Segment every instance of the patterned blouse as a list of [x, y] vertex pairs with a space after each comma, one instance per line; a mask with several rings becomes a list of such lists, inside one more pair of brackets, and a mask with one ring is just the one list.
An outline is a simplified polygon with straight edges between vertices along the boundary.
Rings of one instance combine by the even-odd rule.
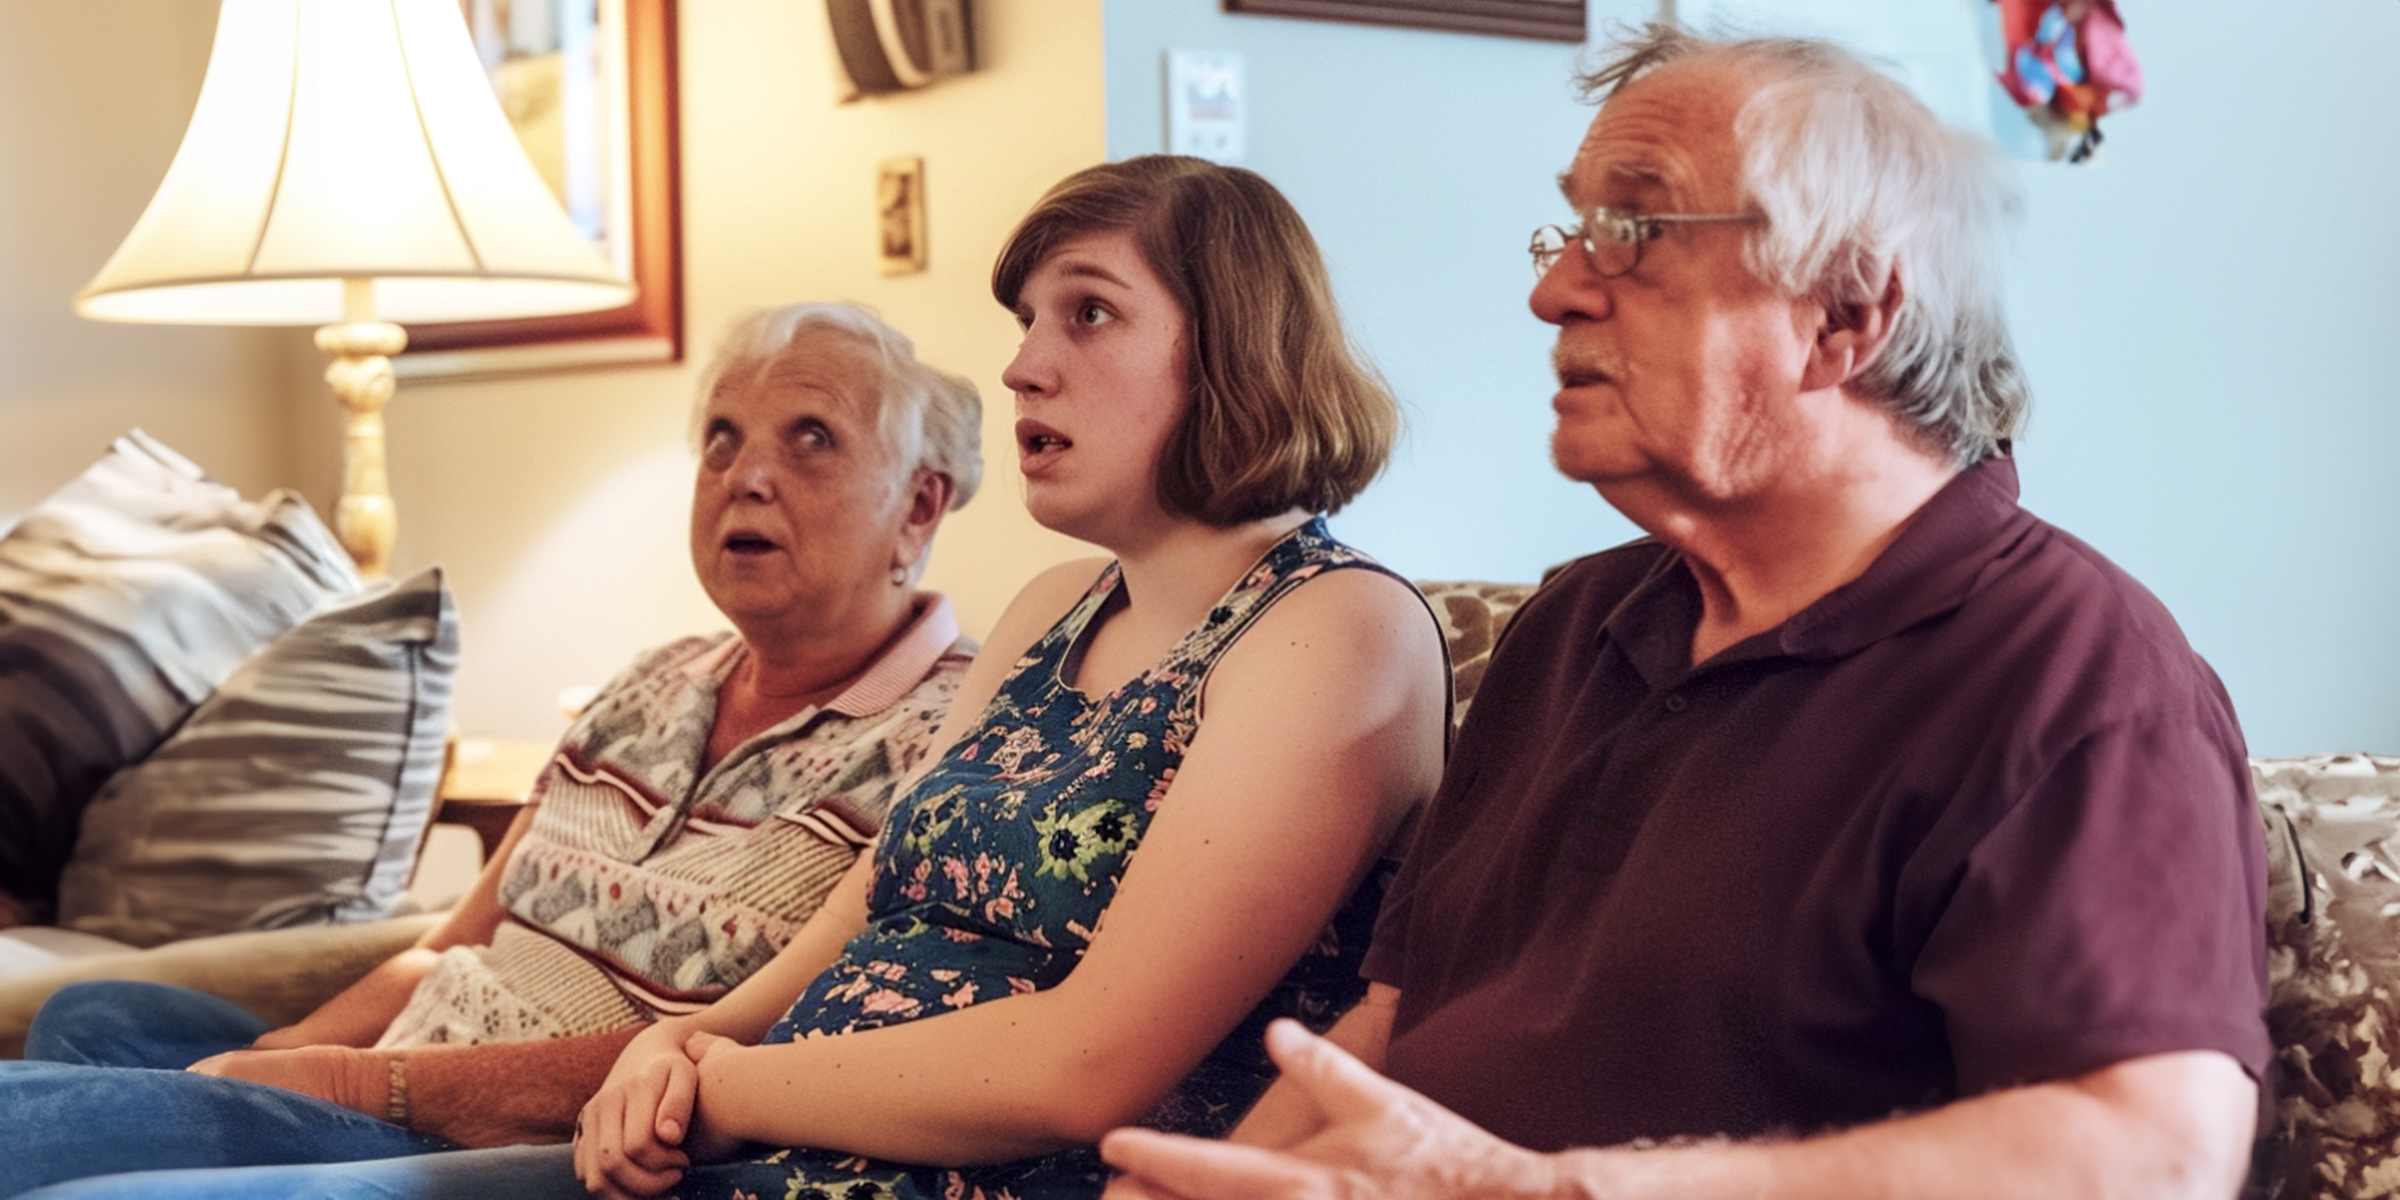
[[748, 651], [732, 634], [683, 639], [646, 653], [607, 687], [572, 726], [537, 784], [534, 824], [510, 860], [500, 893], [508, 915], [489, 946], [448, 949], [383, 1036], [381, 1046], [509, 1041], [597, 1032], [704, 1007], [762, 965], [783, 946], [881, 827], [897, 781], [922, 759], [972, 656], [945, 598], [928, 594], [912, 624], [855, 684], [823, 706], [803, 711], [742, 743], [712, 767], [702, 768], [719, 689]]

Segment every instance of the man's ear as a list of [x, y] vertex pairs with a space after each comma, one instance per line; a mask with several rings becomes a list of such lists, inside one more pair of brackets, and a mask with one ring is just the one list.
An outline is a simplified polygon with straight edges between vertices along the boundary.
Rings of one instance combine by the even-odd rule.
[[1843, 385], [1872, 363], [1888, 343], [1904, 293], [1901, 266], [1896, 260], [1889, 267], [1882, 292], [1872, 301], [1825, 308], [1802, 379], [1802, 390], [1811, 391]]

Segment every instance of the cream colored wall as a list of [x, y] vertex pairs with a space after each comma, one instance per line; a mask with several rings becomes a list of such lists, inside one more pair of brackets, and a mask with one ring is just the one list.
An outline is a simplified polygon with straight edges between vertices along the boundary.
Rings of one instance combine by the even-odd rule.
[[287, 331], [118, 325], [84, 321], [69, 311], [69, 298], [97, 271], [141, 212], [173, 154], [199, 89], [214, 27], [215, 5], [184, 0], [13, 0], [0, 6], [0, 521], [27, 508], [83, 468], [128, 427], [142, 425], [247, 494], [287, 481], [284, 363], [296, 340]]
[[[1015, 324], [988, 298], [988, 267], [1012, 222], [1056, 179], [1104, 156], [1100, 0], [982, 0], [975, 7], [981, 71], [918, 94], [836, 106], [822, 5], [784, 0], [693, 0], [680, 6], [687, 363], [468, 383], [411, 383], [390, 412], [392, 478], [403, 516], [396, 570], [439, 562], [449, 571], [465, 618], [457, 720], [464, 731], [550, 737], [561, 727], [552, 700], [562, 685], [601, 681], [639, 648], [681, 633], [723, 626], [691, 578], [684, 533], [690, 467], [683, 441], [688, 390], [722, 323], [744, 309], [803, 298], [868, 303], [917, 340], [923, 358], [973, 379], [984, 392], [988, 482], [981, 497], [945, 524], [927, 581], [952, 595], [970, 632], [984, 630], [1032, 571], [1082, 550], [1031, 525], [1020, 504], [1002, 369], [1016, 345]], [[919, 275], [882, 277], [874, 253], [876, 163], [905, 154], [926, 159], [931, 269]]]
[[[986, 491], [945, 525], [927, 581], [952, 595], [970, 632], [981, 631], [1034, 570], [1082, 550], [1033, 526], [1021, 509], [1001, 371], [1016, 344], [1014, 323], [988, 299], [988, 269], [1004, 233], [1049, 183], [1103, 157], [1101, 0], [976, 0], [979, 72], [922, 93], [836, 106], [822, 5], [816, 0], [691, 0], [680, 7], [683, 214], [689, 363], [471, 382], [408, 383], [389, 410], [391, 474], [402, 517], [395, 571], [442, 564], [456, 591], [465, 627], [456, 721], [468, 733], [550, 738], [563, 726], [553, 702], [562, 686], [602, 681], [642, 646], [723, 624], [692, 581], [684, 537], [690, 470], [683, 443], [687, 393], [720, 325], [747, 308], [805, 298], [868, 303], [916, 338], [924, 358], [977, 381], [986, 401]], [[249, 494], [277, 484], [299, 486], [324, 512], [336, 483], [333, 407], [303, 333], [86, 323], [65, 306], [131, 226], [172, 156], [204, 70], [216, 6], [187, 0], [7, 0], [0, 12], [0, 514], [19, 511], [74, 474], [125, 426], [141, 423]], [[930, 270], [884, 278], [874, 258], [874, 164], [904, 154], [927, 160]]]

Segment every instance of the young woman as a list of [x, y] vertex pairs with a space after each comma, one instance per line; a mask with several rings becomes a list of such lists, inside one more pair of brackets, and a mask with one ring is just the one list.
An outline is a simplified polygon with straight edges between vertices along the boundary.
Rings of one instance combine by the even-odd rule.
[[[1380, 468], [1397, 422], [1393, 400], [1344, 342], [1315, 244], [1286, 200], [1255, 174], [1184, 158], [1146, 158], [1085, 170], [1056, 186], [1014, 232], [994, 271], [994, 293], [1025, 330], [1004, 381], [1015, 394], [1026, 501], [1037, 521], [1113, 554], [1043, 572], [1013, 601], [968, 672], [930, 768], [904, 787], [881, 838], [777, 959], [704, 1012], [662, 1021], [633, 1040], [579, 1120], [572, 1159], [582, 1187], [621, 1197], [1097, 1195], [1106, 1176], [1090, 1147], [1106, 1129], [1145, 1119], [1182, 1131], [1223, 1132], [1265, 1085], [1258, 1027], [1287, 1012], [1328, 1021], [1353, 997], [1377, 889], [1365, 885], [1403, 820], [1438, 782], [1448, 713], [1439, 633], [1413, 588], [1327, 535], [1320, 516], [1346, 503]], [[420, 1157], [398, 1167], [419, 1177], [436, 1161], [458, 1189], [573, 1194], [553, 1151]]]

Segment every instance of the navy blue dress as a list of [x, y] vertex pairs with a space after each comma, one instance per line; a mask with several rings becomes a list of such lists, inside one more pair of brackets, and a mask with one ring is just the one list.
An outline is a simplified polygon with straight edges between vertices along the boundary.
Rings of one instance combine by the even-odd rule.
[[[1020, 658], [977, 724], [896, 805], [877, 845], [869, 924], [764, 1037], [769, 1043], [877, 1028], [1056, 985], [1075, 968], [1197, 729], [1201, 687], [1217, 659], [1276, 600], [1319, 572], [1354, 567], [1385, 570], [1364, 555], [1331, 539], [1318, 518], [1274, 546], [1160, 662], [1110, 693], [1092, 697], [1065, 683], [1094, 619], [1117, 600], [1120, 572], [1112, 562], [1078, 604]], [[679, 1196], [850, 1200], [1097, 1196], [1107, 1172], [1089, 1147], [1000, 1164], [956, 1169], [912, 1165], [808, 1148], [781, 1149], [692, 1170], [676, 1190]], [[1197, 1067], [1144, 1123], [1205, 1137], [1224, 1134], [1272, 1079], [1260, 1035], [1274, 1016], [1293, 1016], [1321, 1030], [1364, 993], [1359, 971], [1386, 876], [1379, 871], [1342, 909], [1321, 939], [1256, 1010]]]

